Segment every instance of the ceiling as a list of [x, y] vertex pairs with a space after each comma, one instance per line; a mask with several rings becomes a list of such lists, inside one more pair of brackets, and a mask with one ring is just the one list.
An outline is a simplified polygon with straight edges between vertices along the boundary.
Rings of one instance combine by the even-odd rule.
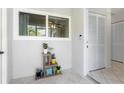
[[117, 15], [124, 15], [124, 8], [111, 8], [111, 10], [112, 16]]

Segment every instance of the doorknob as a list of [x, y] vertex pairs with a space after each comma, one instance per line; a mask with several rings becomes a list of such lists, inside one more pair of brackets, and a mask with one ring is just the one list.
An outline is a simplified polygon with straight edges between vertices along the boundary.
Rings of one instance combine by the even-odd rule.
[[2, 51], [0, 51], [0, 54], [4, 54], [4, 52]]

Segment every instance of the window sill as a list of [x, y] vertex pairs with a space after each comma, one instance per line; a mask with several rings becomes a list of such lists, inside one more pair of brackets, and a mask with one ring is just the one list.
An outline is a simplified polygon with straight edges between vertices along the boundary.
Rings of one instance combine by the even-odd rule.
[[13, 38], [15, 39], [13, 40], [69, 40], [70, 42], [71, 38], [62, 38], [50, 37], [43, 37], [31, 36], [18, 36]]

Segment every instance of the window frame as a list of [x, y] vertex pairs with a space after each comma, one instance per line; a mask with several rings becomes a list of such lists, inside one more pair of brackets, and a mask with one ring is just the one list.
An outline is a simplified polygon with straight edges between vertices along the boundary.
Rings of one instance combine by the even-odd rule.
[[[19, 8], [15, 8], [13, 12], [13, 31], [14, 29], [13, 36], [14, 38], [12, 39], [17, 40], [71, 40], [71, 18], [72, 17], [63, 15], [50, 13], [43, 11], [41, 11], [33, 9]], [[42, 15], [46, 17], [46, 36], [20, 36], [19, 33], [19, 14], [20, 12], [29, 13], [31, 14]], [[49, 37], [48, 34], [48, 19], [49, 21], [48, 16], [52, 16], [64, 18], [68, 18], [69, 22], [69, 37], [59, 37], [61, 38], [57, 37]]]

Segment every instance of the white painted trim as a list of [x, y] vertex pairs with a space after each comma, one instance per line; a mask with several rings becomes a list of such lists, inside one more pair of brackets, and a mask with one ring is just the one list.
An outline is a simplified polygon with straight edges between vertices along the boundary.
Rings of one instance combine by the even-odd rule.
[[48, 38], [48, 15], [46, 15], [46, 38]]
[[72, 39], [72, 35], [71, 24], [72, 20], [71, 22], [71, 17], [67, 17], [69, 18], [69, 38], [66, 39], [71, 40]]
[[2, 51], [4, 51], [4, 54], [2, 56], [2, 84], [4, 84], [8, 83], [7, 78], [7, 9], [3, 8], [2, 9]]
[[106, 41], [107, 45], [106, 43], [107, 47], [106, 45], [107, 49], [106, 51], [107, 51], [106, 59], [107, 58], [106, 64], [106, 68], [112, 67], [111, 66], [111, 62], [112, 64], [111, 57], [111, 9], [108, 9], [108, 14], [106, 15], [107, 21], [106, 19], [107, 26], [106, 24], [106, 29], [107, 35], [106, 33], [107, 37], [107, 43]]
[[[43, 11], [41, 11], [33, 9], [19, 8], [14, 8], [13, 11], [13, 31], [14, 29], [13, 38], [15, 40], [71, 40], [71, 18], [72, 17], [63, 15], [50, 13]], [[47, 33], [45, 37], [42, 37], [38, 36], [40, 37], [36, 36], [19, 36], [19, 24], [18, 26], [19, 22], [19, 12], [23, 12], [35, 14], [42, 15], [46, 16], [46, 33]], [[67, 38], [60, 38], [52, 37], [48, 37], [48, 16], [54, 16], [58, 17], [67, 18], [69, 19], [69, 37]]]
[[107, 68], [107, 63], [108, 65], [107, 61], [108, 63], [107, 56], [108, 58], [108, 53], [107, 40], [108, 42], [107, 36], [108, 32], [107, 34], [107, 16], [103, 17], [105, 18], [105, 39], [104, 37], [105, 41], [105, 44], [104, 42], [105, 46], [105, 51], [104, 49], [105, 55], [105, 68]]
[[85, 77], [87, 75], [89, 71], [88, 70], [88, 51], [87, 47], [88, 43], [87, 44], [88, 38], [88, 10], [86, 9], [84, 9], [84, 47], [83, 45], [84, 49], [84, 72], [83, 73]]

